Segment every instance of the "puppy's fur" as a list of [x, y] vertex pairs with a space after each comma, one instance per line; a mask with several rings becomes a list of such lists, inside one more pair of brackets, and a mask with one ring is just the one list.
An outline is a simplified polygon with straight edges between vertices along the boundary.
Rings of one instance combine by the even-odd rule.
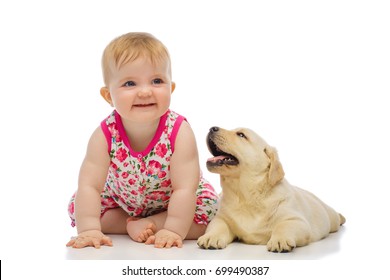
[[215, 217], [208, 226], [205, 234], [198, 239], [198, 245], [205, 249], [222, 249], [236, 239], [249, 244], [266, 244], [268, 250], [274, 252], [289, 252], [297, 246], [303, 246], [326, 237], [330, 232], [336, 232], [345, 221], [345, 218], [308, 191], [292, 186], [284, 177], [284, 172], [275, 149], [268, 144], [252, 130], [241, 128], [233, 130], [225, 130], [214, 126], [210, 131], [207, 138], [209, 150], [215, 156], [207, 161], [208, 171], [220, 174], [221, 184], [223, 192], [219, 209]]

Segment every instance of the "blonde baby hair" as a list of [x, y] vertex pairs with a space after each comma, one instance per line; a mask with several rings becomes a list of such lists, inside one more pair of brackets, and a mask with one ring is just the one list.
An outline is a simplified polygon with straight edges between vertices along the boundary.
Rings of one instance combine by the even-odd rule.
[[110, 71], [110, 67], [115, 67], [120, 68], [125, 64], [133, 61], [140, 57], [142, 57], [150, 59], [151, 63], [155, 65], [162, 62], [167, 62], [168, 64], [170, 76], [171, 76], [171, 65], [170, 56], [168, 51], [164, 44], [152, 35], [148, 33], [140, 32], [131, 32], [120, 36], [111, 41], [105, 49], [103, 53], [102, 60], [103, 79], [106, 86], [108, 86]]

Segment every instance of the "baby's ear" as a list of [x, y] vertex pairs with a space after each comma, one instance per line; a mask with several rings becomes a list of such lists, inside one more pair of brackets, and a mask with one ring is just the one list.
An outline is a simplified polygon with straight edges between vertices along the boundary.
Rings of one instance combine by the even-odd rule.
[[105, 99], [107, 103], [109, 103], [113, 108], [113, 104], [112, 100], [111, 95], [108, 88], [106, 87], [102, 87], [100, 91], [101, 96]]
[[264, 149], [264, 151], [269, 158], [270, 159], [270, 163], [268, 176], [269, 184], [272, 186], [276, 185], [277, 183], [283, 179], [285, 174], [282, 166], [279, 160], [279, 158], [276, 149], [272, 147], [268, 146]]
[[171, 95], [173, 93], [176, 87], [176, 86], [175, 82], [171, 82]]

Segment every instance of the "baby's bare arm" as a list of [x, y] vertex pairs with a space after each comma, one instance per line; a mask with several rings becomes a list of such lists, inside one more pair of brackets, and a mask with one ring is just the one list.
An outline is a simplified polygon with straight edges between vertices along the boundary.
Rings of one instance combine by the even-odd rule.
[[[106, 238], [101, 232], [100, 216], [101, 202], [100, 195], [103, 189], [110, 160], [107, 151], [107, 145], [104, 135], [99, 126], [92, 135], [88, 144], [87, 153], [80, 169], [79, 178], [79, 184], [75, 200], [75, 214], [77, 230], [79, 235], [74, 242], [77, 244], [77, 238], [81, 238], [86, 245], [82, 247], [98, 244], [96, 240], [106, 240]], [[103, 242], [103, 244], [109, 244], [109, 242]]]
[[164, 228], [177, 234], [183, 239], [186, 237], [193, 222], [196, 204], [196, 190], [199, 183], [200, 173], [198, 153], [194, 134], [191, 128], [187, 122], [183, 122], [181, 126], [176, 140], [174, 153], [171, 159], [171, 165], [170, 169], [171, 173], [171, 180], [173, 188], [173, 191], [168, 208], [168, 213]]

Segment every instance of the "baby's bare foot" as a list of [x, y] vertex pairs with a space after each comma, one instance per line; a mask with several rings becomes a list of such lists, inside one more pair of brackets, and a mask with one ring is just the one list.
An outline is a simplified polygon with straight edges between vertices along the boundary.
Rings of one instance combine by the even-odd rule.
[[130, 218], [127, 221], [127, 231], [130, 237], [135, 241], [143, 243], [144, 242], [151, 236], [155, 234], [157, 230], [156, 226], [153, 221], [147, 218], [138, 219], [134, 219]]

